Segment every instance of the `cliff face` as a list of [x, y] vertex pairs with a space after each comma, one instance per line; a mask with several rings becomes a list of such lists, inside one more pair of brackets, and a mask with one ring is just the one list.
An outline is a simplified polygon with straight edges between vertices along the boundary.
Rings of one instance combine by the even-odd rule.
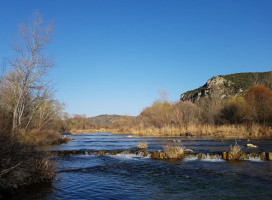
[[261, 84], [271, 88], [272, 84], [272, 71], [267, 72], [259, 73], [239, 73], [227, 75], [222, 75], [216, 76], [208, 80], [206, 84], [196, 89], [186, 92], [182, 94], [180, 100], [183, 101], [189, 100], [194, 102], [202, 98], [226, 98], [232, 96], [243, 95], [249, 87], [254, 85]]

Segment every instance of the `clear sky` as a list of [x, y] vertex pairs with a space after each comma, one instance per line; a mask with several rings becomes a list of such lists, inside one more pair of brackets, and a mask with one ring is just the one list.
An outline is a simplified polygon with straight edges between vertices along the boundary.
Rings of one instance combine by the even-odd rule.
[[17, 24], [28, 21], [34, 10], [38, 9], [45, 19], [55, 21], [55, 29], [54, 38], [47, 51], [54, 59], [56, 66], [52, 71], [52, 77], [55, 81], [56, 98], [65, 103], [67, 112], [93, 116], [101, 114], [119, 114], [138, 115], [144, 107], [151, 105], [158, 96], [158, 88], [164, 88], [169, 91], [171, 101], [177, 101], [182, 93], [200, 86], [213, 76], [239, 72], [252, 72], [272, 70], [272, 0], [266, 0], [45, 0], [0, 0], [0, 59], [12, 55], [10, 48], [11, 41], [16, 36]]

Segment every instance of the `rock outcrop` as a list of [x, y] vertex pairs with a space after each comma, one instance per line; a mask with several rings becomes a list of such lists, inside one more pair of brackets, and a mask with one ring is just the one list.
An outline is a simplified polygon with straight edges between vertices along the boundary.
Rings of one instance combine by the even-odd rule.
[[243, 95], [248, 88], [249, 87], [257, 84], [261, 84], [266, 86], [270, 88], [272, 87], [272, 71], [267, 72], [259, 73], [239, 73], [227, 75], [222, 75], [216, 76], [208, 80], [206, 84], [196, 89], [186, 92], [182, 94], [180, 100], [182, 101], [186, 101], [188, 100], [194, 102], [202, 98], [219, 98], [223, 99], [232, 96], [238, 96]]
[[142, 157], [146, 157], [154, 159], [165, 160], [179, 160], [183, 159], [200, 160], [221, 160], [234, 161], [251, 160], [249, 159], [257, 160], [272, 161], [272, 152], [239, 152], [235, 155], [230, 152], [221, 152], [207, 153], [203, 153], [183, 152], [176, 155], [178, 156], [173, 157], [166, 152], [162, 151], [152, 151], [132, 149], [122, 150], [121, 148], [116, 150], [74, 150], [58, 151], [54, 151], [50, 152], [55, 155], [67, 157], [68, 156], [75, 156], [82, 155], [89, 156], [87, 155], [100, 156], [104, 156], [125, 155], [129, 155]]

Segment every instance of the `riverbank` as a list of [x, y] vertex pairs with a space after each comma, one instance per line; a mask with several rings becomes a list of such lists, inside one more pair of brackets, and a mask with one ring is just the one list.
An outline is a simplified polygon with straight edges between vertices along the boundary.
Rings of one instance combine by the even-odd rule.
[[107, 132], [111, 132], [109, 131], [114, 129], [106, 128], [100, 128], [98, 129], [74, 129], [70, 130], [70, 133], [73, 134], [79, 134], [92, 133], [96, 133]]
[[71, 134], [93, 133], [100, 132], [110, 132], [114, 134], [128, 134], [136, 136], [149, 137], [163, 137], [167, 136], [172, 137], [180, 136], [203, 137], [229, 138], [232, 139], [265, 139], [272, 138], [272, 128], [270, 127], [263, 126], [256, 124], [250, 126], [244, 125], [222, 125], [218, 126], [214, 125], [197, 125], [193, 124], [186, 127], [179, 128], [168, 126], [161, 128], [150, 127], [146, 128], [138, 126], [132, 127], [126, 126], [118, 128], [105, 128], [97, 129], [75, 130], [71, 130]]
[[55, 164], [51, 161], [51, 153], [44, 151], [39, 150], [42, 146], [58, 144], [65, 143], [71, 139], [67, 138], [61, 138], [60, 134], [51, 131], [35, 132], [28, 133], [23, 133], [19, 136], [11, 136], [11, 134], [1, 132], [0, 137], [0, 152], [1, 156], [0, 163], [0, 199], [2, 195], [6, 196], [16, 191], [21, 187], [25, 187], [32, 184], [44, 182], [50, 182], [56, 174], [54, 167]]
[[41, 130], [43, 131], [32, 130], [27, 133], [23, 132], [20, 135], [18, 139], [22, 142], [26, 143], [30, 145], [40, 147], [42, 146], [57, 145], [61, 144], [66, 143], [72, 139], [70, 137], [66, 137], [64, 138], [59, 135], [61, 134], [53, 130]]

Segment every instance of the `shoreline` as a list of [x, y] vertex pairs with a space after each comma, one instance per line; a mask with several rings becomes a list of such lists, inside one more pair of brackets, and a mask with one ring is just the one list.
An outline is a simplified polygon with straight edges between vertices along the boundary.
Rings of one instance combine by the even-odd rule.
[[22, 190], [36, 184], [45, 183], [50, 183], [55, 176], [57, 172], [55, 166], [55, 162], [51, 160], [53, 154], [43, 149], [48, 146], [56, 146], [67, 143], [71, 138], [62, 138], [59, 134], [55, 133], [47, 134], [52, 137], [47, 137], [43, 134], [37, 134], [42, 132], [33, 132], [26, 135], [20, 135], [20, 137], [12, 137], [11, 134], [0, 134], [0, 143], [2, 147], [0, 150], [6, 153], [2, 155], [2, 167], [0, 171], [2, 175], [0, 182], [0, 197], [8, 198], [18, 191]]
[[179, 129], [171, 127], [164, 127], [160, 129], [151, 127], [151, 128], [128, 127], [122, 128], [108, 128], [92, 129], [78, 130], [74, 129], [70, 131], [73, 134], [100, 133], [107, 132], [118, 135], [128, 135], [140, 137], [200, 137], [204, 138], [231, 139], [272, 139], [272, 127], [266, 127], [254, 124], [250, 127], [243, 125], [224, 125], [220, 126], [202, 125], [196, 125], [188, 126], [187, 129], [181, 128]]

